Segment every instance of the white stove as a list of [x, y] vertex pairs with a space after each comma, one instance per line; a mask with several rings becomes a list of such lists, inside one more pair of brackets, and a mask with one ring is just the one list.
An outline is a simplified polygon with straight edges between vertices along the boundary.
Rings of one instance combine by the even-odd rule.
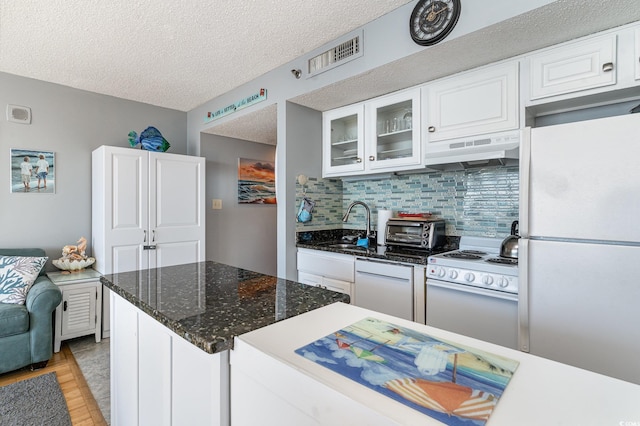
[[502, 239], [479, 237], [461, 237], [459, 250], [429, 256], [427, 261], [426, 284], [426, 324], [511, 348], [517, 350], [519, 329], [518, 322], [518, 271], [517, 260], [499, 257]]
[[499, 256], [502, 239], [482, 237], [466, 237], [462, 236], [457, 250], [434, 255], [428, 257], [427, 278], [490, 290], [517, 295], [518, 291], [518, 272], [517, 259], [506, 258]]

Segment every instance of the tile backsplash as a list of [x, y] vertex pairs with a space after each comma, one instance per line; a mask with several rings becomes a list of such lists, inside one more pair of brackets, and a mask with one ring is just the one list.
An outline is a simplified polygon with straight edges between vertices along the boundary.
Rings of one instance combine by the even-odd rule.
[[377, 209], [382, 208], [392, 209], [396, 213], [402, 211], [414, 213], [421, 212], [430, 212], [436, 217], [445, 219], [447, 226], [447, 234], [457, 236], [465, 235], [503, 237], [509, 234], [512, 221], [518, 219], [519, 173], [517, 166], [497, 166], [456, 171], [421, 173], [358, 181], [344, 181], [337, 179], [310, 178], [304, 188], [296, 184], [297, 205], [298, 209], [304, 195], [316, 202], [311, 222], [297, 224], [297, 232], [336, 228], [365, 229], [365, 210], [359, 206], [354, 207], [347, 223], [343, 224], [342, 216], [352, 201], [364, 201], [371, 209], [371, 223], [374, 228], [377, 222]]

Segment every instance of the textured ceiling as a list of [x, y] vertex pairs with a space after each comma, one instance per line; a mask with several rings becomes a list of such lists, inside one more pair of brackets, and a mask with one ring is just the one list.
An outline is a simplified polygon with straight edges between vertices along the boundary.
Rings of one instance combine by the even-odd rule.
[[219, 0], [215, 1], [121, 0], [96, 1], [76, 0], [0, 0], [0, 71], [99, 93], [183, 111], [188, 111], [244, 83], [249, 81], [405, 4], [411, 0], [333, 0], [311, 1], [289, 0]]
[[[0, 0], [0, 71], [99, 93], [183, 111], [188, 111], [285, 63], [295, 59], [407, 3], [412, 0], [325, 0], [319, 1], [279, 0], [246, 1], [230, 0], [206, 1], [130, 0], [90, 1], [82, 0]], [[437, 78], [613, 27], [640, 20], [640, 0], [620, 0], [606, 3], [599, 0], [558, 0], [544, 7], [464, 36], [453, 39], [400, 60], [293, 99], [297, 103], [322, 111], [419, 84]], [[208, 133], [272, 144], [276, 142], [276, 109], [272, 106], [211, 128]], [[444, 53], [448, 61], [438, 60]]]

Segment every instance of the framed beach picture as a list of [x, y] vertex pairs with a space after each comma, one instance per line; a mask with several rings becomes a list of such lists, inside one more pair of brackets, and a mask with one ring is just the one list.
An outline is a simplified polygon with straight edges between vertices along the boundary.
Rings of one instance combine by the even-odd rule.
[[11, 149], [10, 162], [11, 160], [11, 180], [10, 185], [12, 193], [46, 193], [51, 194], [55, 193], [55, 157], [54, 152], [48, 151], [37, 151], [21, 149]]
[[249, 159], [239, 158], [238, 163], [238, 204], [276, 204], [275, 171], [275, 163], [271, 161], [253, 160]]

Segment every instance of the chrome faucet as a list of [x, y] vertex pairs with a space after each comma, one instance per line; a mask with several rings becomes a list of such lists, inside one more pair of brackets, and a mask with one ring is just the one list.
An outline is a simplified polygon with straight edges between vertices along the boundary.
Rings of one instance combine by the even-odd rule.
[[342, 219], [343, 222], [347, 222], [350, 213], [352, 208], [356, 205], [361, 205], [365, 208], [366, 212], [366, 238], [368, 239], [372, 236], [371, 232], [370, 219], [370, 210], [369, 206], [365, 203], [361, 201], [354, 201], [348, 206], [347, 210]]

